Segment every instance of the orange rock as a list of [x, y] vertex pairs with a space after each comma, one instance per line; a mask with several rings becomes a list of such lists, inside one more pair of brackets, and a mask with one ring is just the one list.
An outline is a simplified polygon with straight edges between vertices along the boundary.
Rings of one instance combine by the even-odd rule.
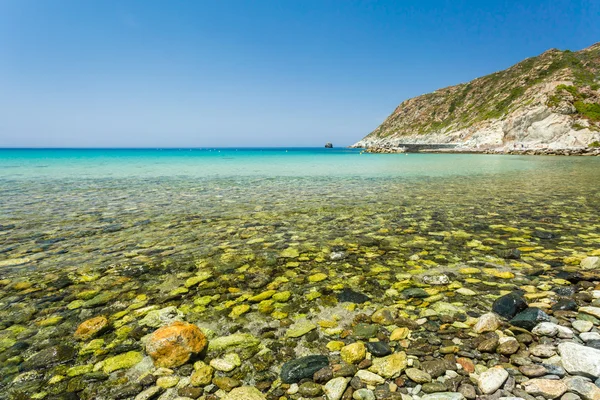
[[457, 358], [456, 357], [456, 362], [462, 366], [465, 371], [469, 373], [473, 373], [475, 371], [475, 367], [473, 363], [470, 359], [461, 357]]
[[87, 340], [104, 330], [108, 327], [109, 323], [108, 319], [104, 316], [99, 316], [87, 320], [80, 324], [77, 329], [74, 335], [75, 338], [81, 340]]
[[152, 333], [147, 343], [146, 348], [147, 353], [153, 358], [155, 366], [169, 368], [181, 366], [187, 362], [193, 354], [199, 353], [207, 346], [207, 339], [200, 329], [195, 325], [184, 322], [177, 321], [169, 325], [161, 328]]

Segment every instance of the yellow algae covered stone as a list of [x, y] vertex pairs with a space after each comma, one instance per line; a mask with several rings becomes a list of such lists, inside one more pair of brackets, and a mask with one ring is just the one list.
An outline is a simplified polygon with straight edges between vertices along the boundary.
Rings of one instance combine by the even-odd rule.
[[366, 354], [366, 348], [364, 344], [360, 342], [356, 342], [345, 346], [341, 349], [340, 353], [342, 360], [349, 364], [353, 364], [357, 363], [361, 361], [365, 358]]
[[248, 301], [253, 302], [260, 302], [264, 300], [266, 300], [272, 297], [276, 292], [276, 290], [268, 290], [256, 295], [249, 298], [248, 297]]
[[467, 267], [459, 269], [459, 273], [467, 275], [470, 274], [480, 274], [481, 272], [481, 270], [477, 268], [473, 267]]
[[390, 340], [393, 341], [397, 341], [402, 340], [407, 338], [410, 333], [409, 329], [405, 327], [401, 327], [393, 330], [390, 336]]
[[130, 351], [107, 359], [103, 361], [102, 368], [105, 373], [110, 373], [117, 370], [130, 368], [142, 361], [143, 355], [139, 352], [134, 351]]
[[272, 299], [278, 302], [287, 302], [291, 296], [291, 292], [289, 291], [283, 291], [285, 292], [281, 292], [273, 294]]
[[311, 282], [319, 282], [324, 280], [327, 279], [328, 276], [326, 274], [322, 273], [318, 273], [308, 277], [308, 281]]
[[405, 352], [398, 352], [385, 357], [379, 358], [375, 358], [372, 365], [368, 370], [372, 372], [381, 376], [385, 378], [394, 378], [398, 377], [407, 366], [407, 358]]
[[502, 271], [491, 268], [484, 268], [483, 271], [484, 273], [489, 275], [492, 276], [503, 279], [512, 279], [515, 277], [514, 273], [513, 273], [509, 271]]
[[329, 350], [333, 352], [336, 351], [340, 351], [344, 346], [345, 345], [344, 342], [340, 341], [329, 341], [326, 346]]
[[229, 317], [234, 318], [236, 318], [246, 313], [250, 310], [250, 306], [246, 304], [241, 304], [243, 305], [238, 305], [232, 308], [231, 313], [230, 311]]

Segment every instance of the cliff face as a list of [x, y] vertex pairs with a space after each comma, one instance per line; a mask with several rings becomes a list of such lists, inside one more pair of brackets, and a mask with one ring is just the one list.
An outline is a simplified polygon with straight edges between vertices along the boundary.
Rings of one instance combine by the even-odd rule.
[[460, 148], [469, 149], [556, 148], [585, 147], [600, 139], [600, 42], [588, 48], [577, 52], [551, 49], [538, 56], [527, 59], [505, 70], [479, 78], [467, 83], [449, 87], [404, 101], [394, 111], [379, 127], [352, 147], [377, 147], [394, 146], [404, 143], [456, 143]]

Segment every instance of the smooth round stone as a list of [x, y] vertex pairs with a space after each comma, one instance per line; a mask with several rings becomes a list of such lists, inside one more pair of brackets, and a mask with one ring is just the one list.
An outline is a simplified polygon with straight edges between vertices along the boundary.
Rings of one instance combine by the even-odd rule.
[[488, 313], [481, 316], [473, 327], [473, 331], [477, 333], [492, 332], [500, 328], [501, 322], [495, 313]]
[[558, 327], [556, 324], [549, 322], [542, 322], [534, 327], [532, 331], [533, 334], [543, 336], [547, 336], [552, 337], [557, 335], [558, 333]]
[[164, 389], [170, 388], [176, 386], [179, 381], [180, 378], [177, 376], [162, 376], [157, 379], [156, 384], [158, 386]]
[[298, 387], [298, 394], [299, 392], [302, 396], [311, 397], [316, 397], [322, 394], [323, 390], [321, 386], [321, 385], [318, 384], [313, 382], [305, 382]]
[[281, 371], [281, 378], [284, 383], [296, 383], [305, 378], [312, 378], [313, 374], [322, 368], [328, 366], [329, 362], [327, 356], [317, 355], [313, 355], [309, 356], [303, 357], [288, 362], [283, 365]]
[[573, 328], [580, 332], [588, 332], [592, 329], [594, 325], [593, 323], [589, 321], [580, 320], [576, 320], [572, 322], [572, 324]]
[[520, 312], [527, 308], [527, 302], [517, 293], [513, 292], [500, 297], [495, 300], [492, 306], [492, 310], [499, 315], [507, 319], [511, 319]]
[[432, 378], [431, 375], [426, 372], [423, 371], [416, 368], [409, 368], [405, 370], [405, 372], [408, 377], [408, 378], [417, 383], [426, 383], [431, 382]]
[[481, 391], [485, 394], [489, 394], [493, 393], [501, 387], [508, 378], [509, 374], [504, 368], [498, 366], [489, 369], [481, 373], [478, 380], [478, 385]]
[[567, 387], [564, 382], [559, 380], [543, 379], [532, 379], [522, 384], [526, 392], [534, 396], [542, 396], [547, 399], [555, 399], [563, 395], [567, 391]]
[[540, 365], [535, 365], [531, 364], [533, 365], [524, 365], [520, 367], [519, 366], [519, 371], [524, 375], [530, 378], [533, 378], [542, 376], [548, 373], [547, 369], [544, 366]]
[[447, 388], [443, 383], [435, 381], [433, 382], [423, 384], [421, 390], [427, 394], [432, 393], [444, 392], [447, 391]]
[[328, 400], [340, 400], [345, 391], [349, 381], [349, 379], [344, 377], [339, 377], [333, 379], [328, 382], [323, 386], [323, 390], [327, 396]]
[[358, 363], [364, 359], [366, 355], [366, 349], [364, 344], [360, 342], [356, 342], [345, 346], [341, 349], [340, 353], [342, 360], [350, 364]]
[[519, 342], [515, 338], [511, 337], [501, 337], [498, 342], [497, 352], [504, 355], [510, 355], [515, 353], [519, 350], [520, 346]]
[[360, 293], [348, 288], [344, 288], [337, 296], [339, 302], [349, 302], [359, 304], [361, 304], [371, 300], [366, 294]]

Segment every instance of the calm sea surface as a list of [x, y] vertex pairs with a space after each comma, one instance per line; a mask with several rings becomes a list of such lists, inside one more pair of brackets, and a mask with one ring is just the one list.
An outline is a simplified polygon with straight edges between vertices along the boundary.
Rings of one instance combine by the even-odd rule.
[[[50, 389], [44, 388], [51, 376], [65, 374], [64, 366], [93, 365], [123, 351], [144, 351], [138, 336], [127, 336], [146, 325], [139, 321], [151, 310], [174, 306], [191, 322], [196, 322], [217, 336], [240, 331], [260, 335], [264, 326], [280, 329], [299, 318], [336, 307], [336, 295], [343, 288], [351, 288], [372, 297], [374, 305], [391, 305], [410, 277], [436, 270], [451, 273], [466, 265], [482, 268], [485, 278], [460, 282], [482, 296], [452, 298], [448, 292], [442, 298], [476, 312], [487, 312], [492, 298], [515, 284], [526, 284], [545, 271], [567, 268], [600, 247], [600, 157], [562, 157], [431, 154], [365, 154], [353, 149], [281, 149], [55, 150], [0, 150], [0, 376], [3, 384], [29, 395], [45, 390], [66, 391], [68, 379]], [[110, 316], [113, 327], [93, 351], [86, 352], [72, 334], [81, 321], [98, 314]], [[35, 365], [32, 357], [60, 342], [76, 348], [78, 355], [55, 364]], [[257, 304], [246, 299], [268, 289], [290, 294], [289, 299]], [[320, 333], [302, 346], [317, 353], [336, 335], [331, 331], [316, 330]], [[16, 375], [32, 369], [48, 373], [13, 382]], [[517, 276], [511, 280], [485, 269], [491, 265]], [[103, 380], [88, 385], [108, 385]]]

